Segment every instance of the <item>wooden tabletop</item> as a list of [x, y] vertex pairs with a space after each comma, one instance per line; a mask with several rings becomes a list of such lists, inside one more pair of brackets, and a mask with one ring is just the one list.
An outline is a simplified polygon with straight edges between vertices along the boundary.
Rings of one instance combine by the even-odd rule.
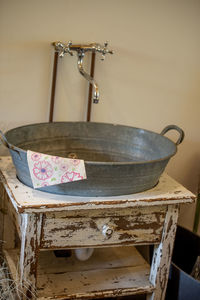
[[173, 204], [190, 203], [195, 201], [196, 196], [165, 173], [161, 177], [158, 184], [152, 189], [142, 192], [134, 194], [106, 197], [81, 197], [66, 195], [59, 195], [35, 190], [21, 183], [17, 178], [15, 168], [9, 155], [4, 157], [0, 157], [0, 179], [4, 186], [16, 210], [21, 213], [25, 212], [30, 213], [35, 212], [58, 211], [69, 210], [92, 209], [98, 209], [119, 207], [132, 207]]

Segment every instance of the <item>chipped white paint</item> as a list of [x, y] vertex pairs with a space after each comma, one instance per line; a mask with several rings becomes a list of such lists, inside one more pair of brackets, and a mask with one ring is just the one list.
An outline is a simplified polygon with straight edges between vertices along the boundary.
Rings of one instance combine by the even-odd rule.
[[[136, 194], [111, 197], [75, 197], [45, 193], [31, 189], [19, 182], [16, 177], [15, 170], [9, 157], [0, 158], [0, 165], [2, 185], [6, 192], [9, 204], [7, 208], [12, 218], [10, 218], [20, 232], [21, 240], [21, 250], [18, 256], [16, 250], [9, 250], [10, 258], [14, 252], [12, 260], [17, 262], [20, 255], [20, 276], [26, 297], [34, 298], [29, 290], [33, 291], [38, 286], [39, 299], [83, 299], [124, 295], [130, 295], [147, 292], [151, 293], [149, 300], [163, 300], [165, 292], [178, 213], [177, 204], [194, 202], [195, 196], [181, 185], [165, 174], [161, 178], [159, 184], [151, 190]], [[78, 262], [74, 271], [74, 263], [61, 266], [56, 258], [49, 255], [47, 251], [41, 251], [40, 268], [38, 275], [37, 271], [39, 250], [58, 248], [81, 248], [97, 248], [87, 262]], [[139, 259], [134, 247], [121, 247], [120, 258], [121, 266], [111, 265], [106, 267], [105, 259], [109, 258], [108, 251], [116, 258], [115, 246], [132, 245], [155, 244], [154, 257], [150, 275], [148, 263]], [[105, 236], [102, 231], [105, 226], [111, 229], [111, 234]], [[5, 234], [5, 224], [1, 214], [0, 224], [4, 225], [0, 235]], [[127, 265], [127, 257], [132, 258], [132, 263]], [[103, 251], [100, 256], [98, 251]], [[100, 260], [104, 257], [104, 263]], [[43, 257], [47, 253], [47, 258]]]
[[19, 270], [20, 274], [20, 280], [24, 293], [24, 299], [28, 299], [32, 297], [35, 292], [35, 289], [37, 281], [37, 271], [38, 255], [40, 243], [41, 223], [41, 217], [34, 214], [21, 214], [21, 239], [20, 262], [20, 266]]
[[7, 225], [6, 226], [12, 230], [11, 226], [9, 224], [10, 221], [14, 224], [15, 228], [16, 229], [20, 239], [21, 237], [21, 231], [20, 227], [21, 221], [21, 215], [19, 214], [18, 213], [13, 206], [9, 196], [8, 195], [5, 189], [3, 189], [4, 193], [4, 200], [6, 203], [6, 207], [7, 214], [5, 218], [7, 218], [10, 220], [6, 222], [6, 219], [5, 221]]
[[[69, 248], [93, 246], [98, 247], [125, 244], [125, 245], [132, 244], [141, 244], [158, 243], [161, 239], [163, 224], [165, 219], [166, 207], [151, 206], [153, 207], [146, 207], [131, 209], [123, 209], [115, 211], [115, 215], [112, 216], [111, 212], [106, 210], [100, 211], [95, 213], [95, 218], [93, 213], [85, 210], [80, 217], [77, 211], [77, 217], [73, 217], [72, 214], [68, 214], [65, 212], [46, 213], [44, 217], [42, 232], [41, 248], [57, 248], [65, 246]], [[108, 236], [103, 235], [103, 229], [105, 225], [112, 229], [112, 234]]]
[[[95, 249], [93, 254], [87, 262], [78, 261], [73, 254], [70, 258], [60, 258], [56, 259], [53, 251], [45, 251], [41, 252], [39, 257], [38, 280], [38, 300], [57, 299], [93, 299], [101, 297], [106, 297], [131, 295], [143, 292], [151, 292], [155, 289], [149, 282], [148, 278], [150, 270], [150, 266], [148, 264], [134, 247], [111, 247], [113, 248], [99, 249]], [[13, 261], [17, 261], [17, 254], [15, 250], [11, 250], [9, 254]]]
[[148, 300], [165, 300], [165, 293], [167, 285], [169, 273], [169, 269], [172, 255], [174, 240], [177, 226], [178, 214], [178, 206], [169, 206], [167, 212], [164, 226], [163, 231], [161, 243], [157, 246], [154, 247], [154, 251], [151, 269], [150, 277], [150, 281], [156, 288], [155, 292], [152, 295], [148, 296]]
[[21, 218], [21, 250], [20, 255], [21, 253], [20, 258], [20, 280], [21, 284], [24, 276], [24, 266], [25, 250], [25, 244], [26, 236], [27, 232], [28, 216], [27, 214], [23, 214]]
[[43, 192], [31, 189], [20, 182], [16, 177], [16, 173], [10, 157], [0, 157], [0, 169], [4, 180], [4, 185], [15, 206], [17, 206], [18, 212], [30, 212], [28, 213], [37, 212], [56, 211], [80, 209], [98, 209], [105, 208], [105, 206], [114, 208], [125, 207], [147, 206], [158, 205], [188, 203], [193, 203], [195, 196], [181, 185], [167, 175], [165, 174], [161, 176], [159, 184], [152, 189], [141, 193], [110, 197], [78, 197], [63, 195], [48, 194]]

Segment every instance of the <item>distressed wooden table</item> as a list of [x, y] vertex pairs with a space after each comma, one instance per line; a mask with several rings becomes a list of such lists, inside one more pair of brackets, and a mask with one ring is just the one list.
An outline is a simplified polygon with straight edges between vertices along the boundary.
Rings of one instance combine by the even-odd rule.
[[[23, 299], [90, 299], [147, 293], [147, 299], [156, 300], [164, 300], [179, 211], [179, 205], [183, 203], [192, 203], [196, 197], [181, 185], [164, 173], [158, 185], [152, 189], [141, 193], [111, 197], [76, 197], [50, 194], [34, 190], [20, 183], [16, 177], [14, 168], [10, 157], [0, 157], [1, 179], [1, 197], [0, 240], [4, 240], [3, 249], [11, 272], [13, 277], [25, 296], [20, 295]], [[71, 249], [84, 247], [95, 248], [92, 258], [84, 262], [77, 260], [74, 254], [69, 258], [55, 257], [53, 250], [66, 248]], [[154, 252], [151, 266], [147, 263], [134, 246], [154, 244]]]

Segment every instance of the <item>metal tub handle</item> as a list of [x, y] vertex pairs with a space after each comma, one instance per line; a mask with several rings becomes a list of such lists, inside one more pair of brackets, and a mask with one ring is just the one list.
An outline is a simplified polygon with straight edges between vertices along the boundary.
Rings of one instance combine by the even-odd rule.
[[16, 149], [17, 148], [9, 144], [5, 136], [1, 130], [0, 131], [0, 139], [1, 141], [4, 145], [5, 146], [10, 150], [12, 150], [17, 154], [19, 159], [22, 160], [21, 156], [20, 151]]
[[169, 131], [171, 130], [175, 130], [178, 131], [178, 132], [180, 135], [178, 139], [175, 144], [177, 145], [181, 144], [183, 140], [185, 135], [183, 130], [179, 127], [175, 125], [169, 125], [167, 126], [162, 130], [160, 134], [163, 135]]
[[2, 131], [0, 129], [0, 139], [3, 144], [9, 149], [10, 149], [9, 143], [8, 142]]

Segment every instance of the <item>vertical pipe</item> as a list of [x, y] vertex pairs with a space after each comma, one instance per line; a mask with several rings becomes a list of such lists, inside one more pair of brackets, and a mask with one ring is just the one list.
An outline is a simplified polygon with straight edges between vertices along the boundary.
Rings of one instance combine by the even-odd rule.
[[52, 81], [51, 96], [50, 105], [49, 118], [49, 122], [53, 122], [54, 105], [55, 101], [55, 97], [56, 83], [57, 72], [58, 58], [58, 53], [59, 52], [55, 51], [54, 56], [54, 63], [53, 70]]
[[[91, 112], [92, 98], [93, 88], [92, 84], [89, 84], [88, 102], [87, 113], [87, 122], [90, 122], [91, 116]], [[94, 53], [96, 52], [92, 52], [91, 62], [90, 75], [93, 79], [94, 77], [95, 61], [96, 54]]]

